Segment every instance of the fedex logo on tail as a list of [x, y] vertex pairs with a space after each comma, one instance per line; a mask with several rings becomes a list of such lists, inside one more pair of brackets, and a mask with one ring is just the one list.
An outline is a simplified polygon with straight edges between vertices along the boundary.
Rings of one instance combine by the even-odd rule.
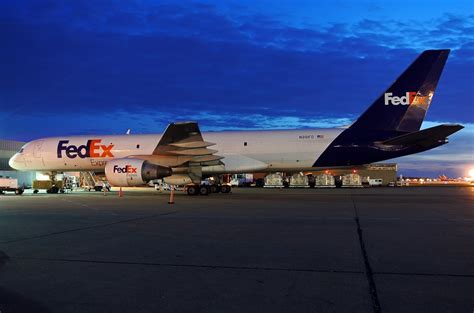
[[82, 158], [93, 157], [100, 158], [111, 157], [115, 157], [111, 151], [114, 146], [113, 144], [107, 145], [101, 145], [101, 139], [91, 139], [84, 145], [77, 146], [73, 145], [68, 145], [69, 140], [63, 140], [59, 141], [57, 149], [57, 157], [62, 159], [64, 150], [66, 157], [73, 159], [77, 157]]
[[116, 164], [113, 168], [113, 172], [116, 173], [137, 173], [137, 168], [133, 167], [130, 165], [125, 165], [125, 167], [120, 167], [117, 165]]
[[396, 105], [408, 105], [412, 104], [417, 94], [417, 92], [406, 92], [405, 96], [393, 96], [393, 93], [385, 93], [384, 96], [385, 105], [391, 105], [389, 104]]
[[387, 105], [428, 105], [432, 96], [432, 92], [429, 96], [422, 96], [418, 94], [416, 93], [418, 92], [406, 92], [404, 96], [393, 96], [393, 93], [385, 93], [384, 96], [384, 104]]

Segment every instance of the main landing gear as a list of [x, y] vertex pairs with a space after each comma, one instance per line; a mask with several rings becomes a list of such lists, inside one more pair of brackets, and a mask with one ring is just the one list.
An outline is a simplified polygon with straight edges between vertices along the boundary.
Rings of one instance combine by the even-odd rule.
[[186, 186], [186, 190], [188, 195], [207, 195], [210, 193], [209, 186], [203, 185], [197, 185], [194, 184]]
[[206, 196], [210, 194], [211, 193], [230, 193], [231, 189], [231, 185], [203, 185], [191, 184], [186, 186], [186, 191], [188, 195], [201, 195]]

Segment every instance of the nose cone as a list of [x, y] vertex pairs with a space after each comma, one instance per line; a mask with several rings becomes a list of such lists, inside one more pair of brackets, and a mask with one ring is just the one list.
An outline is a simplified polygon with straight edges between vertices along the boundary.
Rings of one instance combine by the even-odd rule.
[[12, 156], [9, 160], [9, 166], [14, 169], [19, 170], [21, 170], [22, 169], [21, 162], [19, 162], [20, 160], [18, 159], [22, 157], [17, 153], [16, 154]]

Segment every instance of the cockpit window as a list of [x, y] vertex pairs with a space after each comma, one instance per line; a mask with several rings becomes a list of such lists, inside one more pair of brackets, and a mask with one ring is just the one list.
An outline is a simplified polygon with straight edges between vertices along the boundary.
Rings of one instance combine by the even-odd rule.
[[24, 149], [25, 148], [21, 148], [19, 152], [20, 154], [23, 153]]

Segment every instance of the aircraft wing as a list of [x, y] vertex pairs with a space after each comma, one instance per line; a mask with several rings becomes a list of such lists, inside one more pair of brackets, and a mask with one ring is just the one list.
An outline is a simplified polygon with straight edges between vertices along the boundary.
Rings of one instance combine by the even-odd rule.
[[456, 124], [452, 125], [448, 124], [443, 124], [434, 127], [410, 133], [395, 137], [381, 142], [381, 144], [386, 145], [398, 145], [407, 146], [414, 145], [425, 146], [429, 146], [441, 140], [445, 141], [448, 136], [458, 131], [464, 127], [462, 125]]
[[185, 163], [189, 163], [192, 165], [201, 165], [199, 166], [215, 165], [222, 157], [214, 154], [218, 151], [207, 148], [215, 144], [204, 141], [197, 122], [181, 122], [179, 123], [173, 123], [169, 124], [158, 144], [152, 154], [156, 158], [164, 160], [174, 160], [173, 166], [183, 165]]

